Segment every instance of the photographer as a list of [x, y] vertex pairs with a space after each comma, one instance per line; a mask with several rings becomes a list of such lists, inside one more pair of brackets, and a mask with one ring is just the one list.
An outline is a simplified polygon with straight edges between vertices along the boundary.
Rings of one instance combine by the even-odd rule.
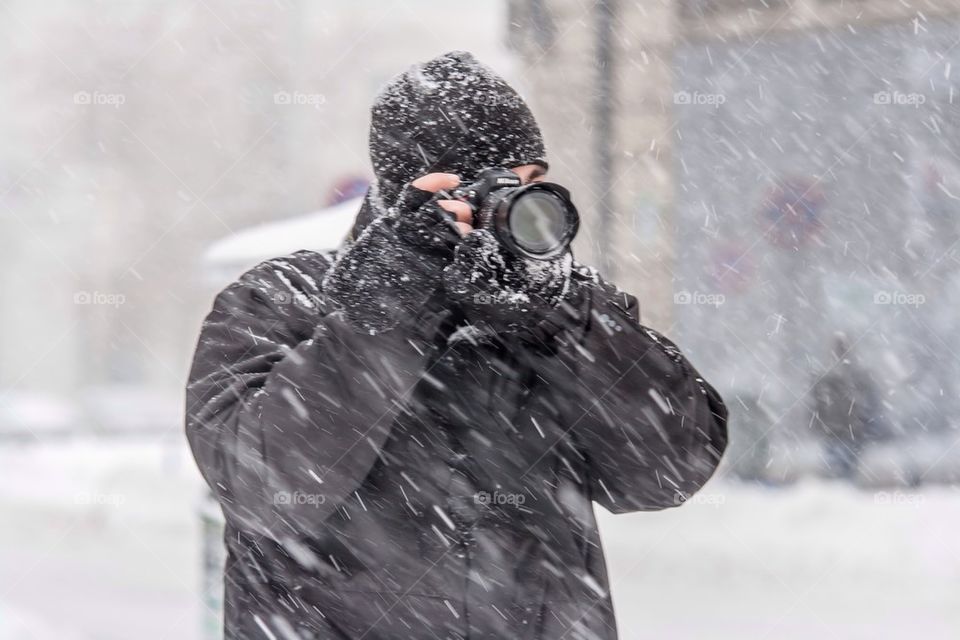
[[[228, 638], [614, 638], [617, 634], [592, 500], [617, 514], [679, 505], [710, 478], [726, 445], [726, 410], [720, 398], [668, 339], [639, 324], [637, 301], [573, 260], [567, 245], [575, 226], [558, 231], [478, 223], [484, 204], [456, 192], [477, 180], [486, 167], [508, 168], [517, 183], [506, 194], [543, 182], [548, 166], [539, 129], [527, 106], [505, 82], [465, 53], [455, 52], [413, 67], [386, 86], [371, 111], [370, 154], [376, 177], [345, 245], [333, 258], [305, 250], [260, 264], [219, 295], [201, 333], [187, 389], [187, 432], [196, 460], [226, 516], [225, 623]], [[562, 240], [561, 250], [536, 256], [536, 243], [524, 245], [527, 232]], [[543, 187], [564, 215], [573, 215], [561, 188]]]

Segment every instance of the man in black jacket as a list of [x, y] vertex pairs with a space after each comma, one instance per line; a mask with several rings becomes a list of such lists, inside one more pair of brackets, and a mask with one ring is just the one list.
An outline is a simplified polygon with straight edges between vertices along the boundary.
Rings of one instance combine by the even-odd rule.
[[564, 254], [551, 260], [526, 260], [507, 254], [487, 231], [471, 229], [462, 209], [433, 192], [472, 179], [485, 167], [506, 166], [531, 181], [548, 169], [541, 136], [529, 108], [505, 82], [467, 54], [456, 51], [412, 68], [388, 84], [373, 106], [369, 148], [376, 177], [345, 245], [332, 257], [305, 250], [258, 265], [219, 295], [202, 329], [187, 391], [186, 431], [196, 460], [226, 516], [225, 625], [227, 638], [311, 639], [476, 638], [615, 639], [615, 623], [592, 501], [617, 514], [679, 505], [710, 478], [726, 445], [726, 410], [720, 398], [669, 340], [639, 323], [637, 301]]

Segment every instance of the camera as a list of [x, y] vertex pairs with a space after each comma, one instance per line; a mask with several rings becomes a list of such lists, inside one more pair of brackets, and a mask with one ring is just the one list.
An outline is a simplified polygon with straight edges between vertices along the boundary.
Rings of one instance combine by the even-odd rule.
[[472, 208], [474, 229], [487, 229], [509, 250], [522, 257], [541, 260], [550, 259], [566, 251], [579, 229], [579, 215], [571, 200], [568, 189], [554, 183], [540, 182], [523, 185], [518, 175], [506, 168], [496, 167], [482, 170], [477, 180], [470, 185], [458, 187], [450, 193], [451, 198], [465, 202]]

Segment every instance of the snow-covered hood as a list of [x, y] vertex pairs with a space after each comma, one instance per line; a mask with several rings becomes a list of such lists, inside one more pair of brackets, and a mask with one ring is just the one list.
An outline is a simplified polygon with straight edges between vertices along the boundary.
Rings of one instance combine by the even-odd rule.
[[349, 238], [354, 240], [371, 220], [394, 204], [404, 185], [423, 174], [438, 171], [458, 173], [463, 180], [471, 180], [481, 169], [491, 166], [511, 167], [534, 163], [547, 166], [545, 150], [539, 126], [526, 103], [503, 79], [467, 52], [458, 51], [447, 53], [421, 64], [415, 64], [392, 80], [379, 94], [372, 107], [369, 137], [369, 149], [375, 180], [368, 191]]

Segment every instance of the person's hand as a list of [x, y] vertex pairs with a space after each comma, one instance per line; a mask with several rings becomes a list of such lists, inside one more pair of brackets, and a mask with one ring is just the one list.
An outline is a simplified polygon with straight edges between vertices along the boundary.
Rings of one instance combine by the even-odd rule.
[[[427, 193], [424, 203], [438, 192], [452, 190], [460, 185], [460, 179], [458, 175], [447, 173], [431, 173], [420, 177], [413, 181], [408, 189], [415, 190], [413, 194], [409, 194], [408, 198], [419, 190], [421, 199]], [[436, 205], [449, 213], [461, 235], [465, 235], [473, 230], [472, 222], [473, 218], [471, 207], [462, 201], [446, 199], [435, 199]]]
[[385, 212], [373, 220], [354, 242], [338, 255], [323, 282], [324, 293], [343, 309], [349, 322], [362, 330], [373, 332], [389, 329], [405, 319], [416, 318], [434, 291], [440, 286], [443, 269], [453, 260], [456, 247], [461, 241], [463, 234], [471, 230], [471, 211], [466, 203], [444, 198], [439, 192], [459, 186], [459, 176], [433, 172], [406, 185], [394, 204]]
[[549, 260], [537, 260], [520, 257], [504, 249], [491, 232], [481, 229], [468, 234], [456, 247], [454, 260], [443, 270], [444, 286], [448, 296], [458, 304], [470, 322], [487, 325], [497, 332], [512, 332], [538, 323], [558, 305], [568, 291], [571, 281], [572, 255], [568, 252]]

